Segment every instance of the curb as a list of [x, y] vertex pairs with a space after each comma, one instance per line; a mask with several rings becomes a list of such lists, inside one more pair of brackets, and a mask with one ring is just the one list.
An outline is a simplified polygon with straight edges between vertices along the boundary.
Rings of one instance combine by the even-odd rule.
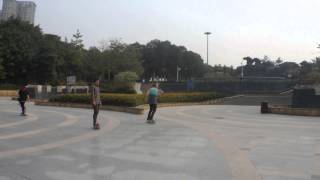
[[[158, 104], [158, 108], [171, 107], [185, 106], [204, 105], [214, 105], [224, 101], [226, 99], [230, 99], [240, 97], [244, 95], [236, 95], [238, 96], [226, 97], [208, 101], [192, 103], [160, 103]], [[148, 110], [149, 106], [147, 105], [142, 105], [135, 107], [127, 107], [115, 106], [105, 105], [100, 108], [102, 110], [109, 110], [119, 112], [123, 112], [132, 114], [136, 114], [140, 115], [144, 114], [144, 110]], [[88, 104], [70, 103], [64, 103], [52, 102], [35, 100], [34, 103], [39, 106], [51, 106], [60, 107], [77, 108], [92, 109], [92, 105]]]
[[0, 97], [16, 97], [18, 93], [17, 90], [0, 90]]
[[274, 107], [270, 107], [270, 113], [275, 114], [289, 115], [300, 116], [310, 116], [319, 117], [320, 115], [320, 108], [292, 108], [285, 106], [278, 106]]
[[[68, 103], [61, 103], [49, 102], [39, 101], [35, 101], [35, 105], [42, 106], [47, 106], [62, 107], [75, 108], [92, 109], [92, 105], [86, 104]], [[118, 112], [122, 112], [134, 114], [140, 114], [138, 115], [144, 114], [144, 108], [138, 107], [129, 107], [111, 106], [103, 106], [99, 109], [102, 110], [109, 110]]]

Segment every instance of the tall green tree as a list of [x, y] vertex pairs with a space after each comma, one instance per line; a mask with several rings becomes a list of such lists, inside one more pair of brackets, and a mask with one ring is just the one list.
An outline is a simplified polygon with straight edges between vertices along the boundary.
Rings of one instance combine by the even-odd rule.
[[185, 79], [189, 79], [195, 77], [201, 77], [204, 73], [203, 69], [204, 65], [201, 56], [193, 52], [189, 51], [183, 46], [177, 46], [168, 41], [153, 40], [146, 44], [142, 51], [143, 59], [143, 65], [145, 70], [143, 76], [146, 80], [152, 77], [158, 77], [165, 78], [171, 80], [176, 79], [177, 69], [178, 68], [182, 69], [181, 70], [182, 75]]
[[128, 45], [118, 40], [112, 40], [108, 49], [103, 52], [102, 59], [103, 63], [105, 67], [105, 75], [107, 75], [107, 78], [110, 79], [120, 72], [130, 71], [135, 73], [140, 76], [143, 72], [142, 61], [140, 51], [133, 46]]
[[74, 34], [71, 40], [71, 44], [76, 48], [82, 50], [84, 48], [83, 39], [82, 41], [83, 36], [80, 32], [78, 28], [75, 34]]
[[6, 79], [5, 78], [5, 72], [4, 68], [2, 64], [2, 60], [0, 60], [0, 80]]
[[39, 50], [39, 45], [42, 39], [42, 32], [39, 26], [34, 26], [26, 22], [23, 22], [16, 19], [11, 20], [0, 23], [0, 59], [3, 61], [2, 64], [5, 70], [6, 78], [6, 82], [17, 83], [22, 83], [26, 81], [33, 81], [29, 75], [29, 71], [34, 71], [30, 65], [33, 61], [37, 54]]

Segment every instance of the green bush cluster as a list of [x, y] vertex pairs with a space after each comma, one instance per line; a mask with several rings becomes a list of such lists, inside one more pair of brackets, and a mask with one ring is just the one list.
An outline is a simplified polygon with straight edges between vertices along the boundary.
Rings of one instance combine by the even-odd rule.
[[[198, 102], [210, 100], [223, 97], [223, 95], [222, 94], [214, 93], [165, 93], [159, 97], [159, 102], [162, 103], [173, 103], [194, 102]], [[102, 104], [107, 105], [133, 107], [144, 104], [147, 97], [145, 95], [131, 94], [101, 94], [101, 96]], [[91, 99], [90, 95], [84, 94], [69, 94], [67, 95], [63, 95], [55, 97], [50, 99], [50, 103], [51, 102], [74, 103], [89, 104], [91, 103]]]
[[20, 87], [18, 85], [10, 84], [0, 84], [0, 90], [18, 90]]
[[[102, 104], [106, 105], [123, 106], [132, 107], [140, 105], [144, 103], [144, 100], [143, 95], [127, 94], [101, 94], [101, 98]], [[55, 97], [50, 99], [50, 102], [58, 102], [73, 103], [77, 103], [90, 104], [91, 102], [91, 96], [88, 94], [70, 94], [66, 95], [63, 95]]]
[[102, 83], [101, 86], [101, 90], [106, 93], [117, 93], [132, 94], [136, 94], [136, 92], [134, 88], [134, 83], [120, 82], [114, 83], [116, 82], [109, 82], [105, 83]]
[[192, 102], [199, 102], [211, 100], [219, 98], [222, 98], [223, 96], [222, 94], [213, 92], [211, 93], [206, 93], [196, 92], [194, 93], [164, 93], [164, 94], [160, 96], [159, 101], [161, 103], [173, 103]]

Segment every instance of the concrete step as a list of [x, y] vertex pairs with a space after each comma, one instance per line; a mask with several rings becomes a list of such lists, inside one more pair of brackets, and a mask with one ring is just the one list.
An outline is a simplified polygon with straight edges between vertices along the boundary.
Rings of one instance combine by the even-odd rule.
[[214, 104], [225, 105], [245, 105], [256, 106], [260, 106], [261, 102], [267, 102], [271, 105], [290, 105], [291, 103], [291, 96], [289, 95], [240, 95], [236, 96], [228, 98], [224, 98], [219, 101], [218, 101]]

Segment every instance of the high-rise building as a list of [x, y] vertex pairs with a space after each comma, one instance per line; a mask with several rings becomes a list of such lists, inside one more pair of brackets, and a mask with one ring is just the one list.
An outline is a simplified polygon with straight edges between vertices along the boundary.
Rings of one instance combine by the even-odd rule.
[[36, 4], [34, 2], [20, 1], [22, 2], [17, 2], [17, 15], [22, 21], [26, 21], [32, 24], [34, 23], [35, 12], [36, 8]]
[[3, 0], [3, 6], [1, 16], [1, 20], [7, 20], [10, 18], [18, 18], [22, 20], [30, 23], [33, 24], [34, 22], [35, 13], [36, 9], [36, 4], [33, 2], [29, 1], [25, 1], [7, 0]]

